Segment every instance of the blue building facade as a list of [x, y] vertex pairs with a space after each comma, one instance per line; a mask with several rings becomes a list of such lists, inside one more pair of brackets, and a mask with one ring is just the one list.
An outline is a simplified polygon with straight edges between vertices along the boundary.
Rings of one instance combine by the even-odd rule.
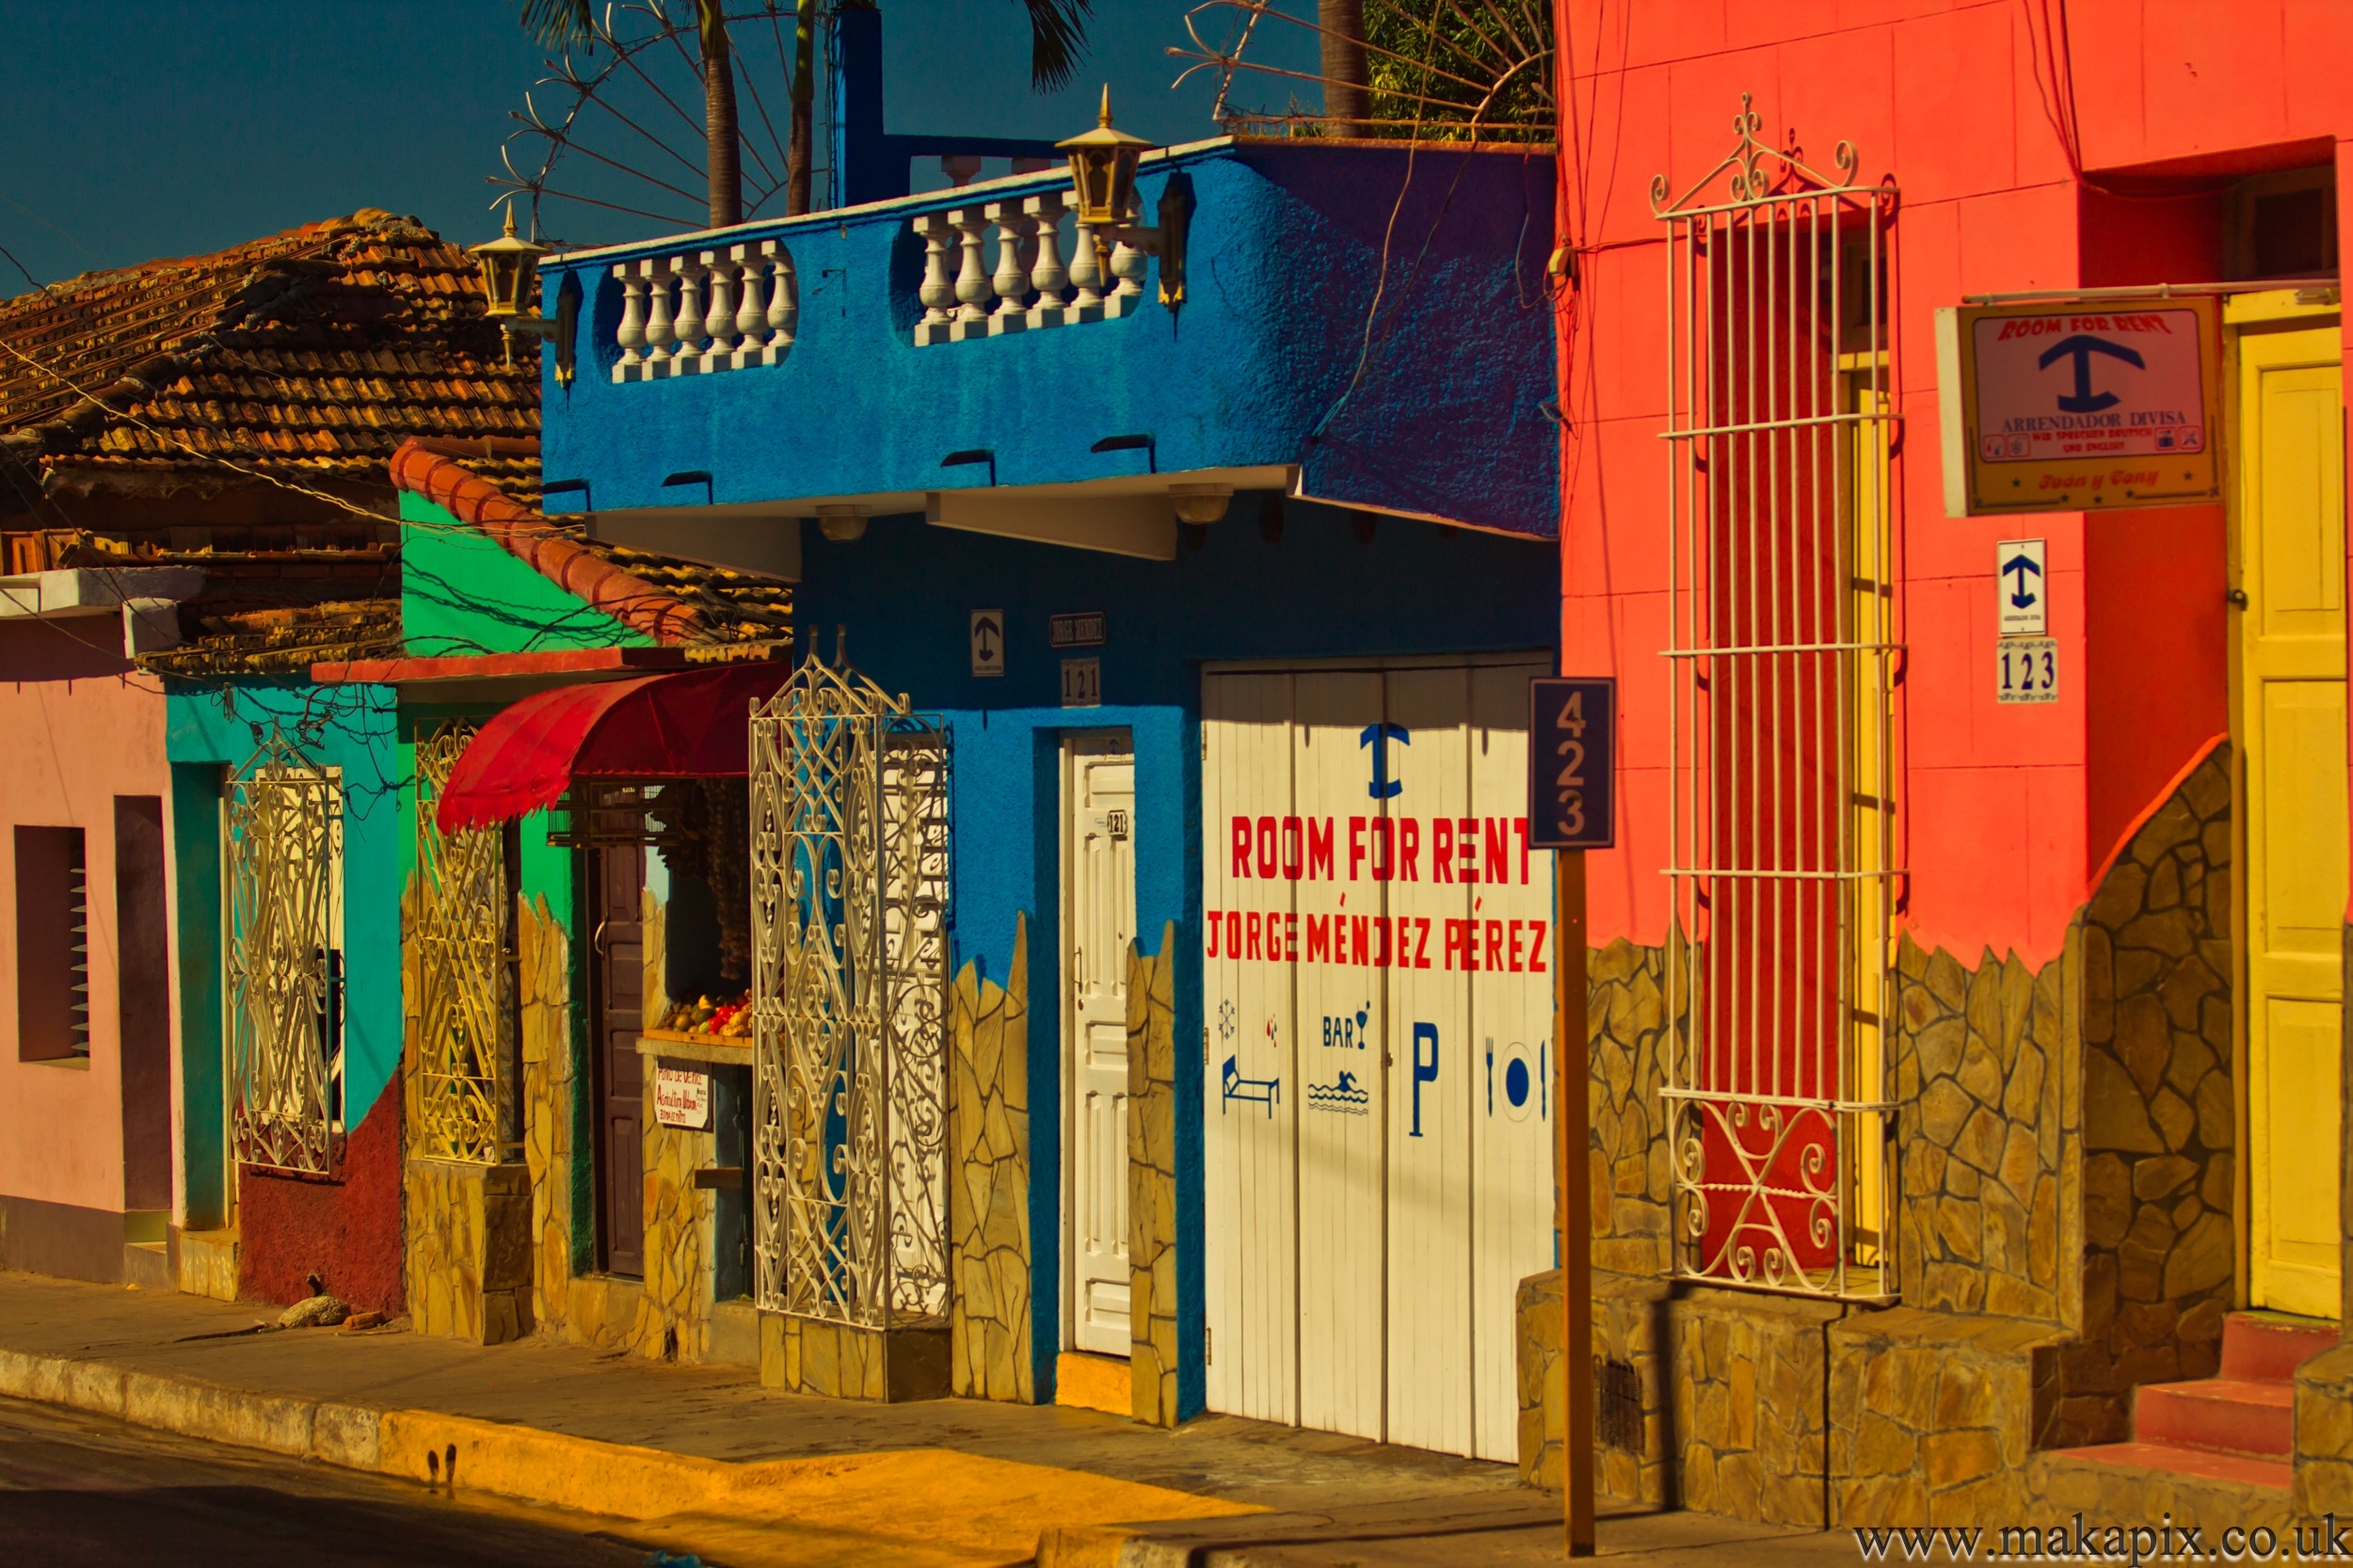
[[[584, 512], [592, 536], [793, 577], [799, 639], [939, 721], [948, 737], [951, 967], [973, 1000], [1013, 986], [1026, 1078], [1026, 1318], [1008, 1331], [1016, 1375], [991, 1375], [980, 1336], [957, 1344], [957, 1393], [1104, 1404], [1161, 1423], [1216, 1408], [1485, 1452], [1468, 1434], [1424, 1440], [1407, 1415], [1335, 1413], [1296, 1388], [1273, 1402], [1219, 1384], [1244, 1317], [1305, 1342], [1299, 1282], [1266, 1277], [1228, 1236], [1235, 1074], [1260, 1070], [1289, 1166], [1313, 1158], [1297, 1009], [1288, 1000], [1250, 1026], [1284, 1065], [1223, 1048], [1246, 999], [1206, 915], [1245, 822], [1209, 821], [1205, 760], [1239, 721], [1204, 694], [1257, 671], [1371, 682], [1370, 723], [1391, 738], [1362, 751], [1349, 712], [1312, 722], [1345, 725], [1353, 809], [1385, 821], [1385, 758], [1412, 740], [1380, 707], [1384, 670], [1549, 669], [1558, 634], [1558, 428], [1551, 416], [1554, 318], [1545, 282], [1554, 171], [1542, 154], [1219, 140], [1144, 158], [1141, 214], [1161, 221], [1160, 256], [1113, 255], [1092, 314], [1066, 271], [1085, 241], [1060, 213], [1068, 175], [1022, 177], [805, 218], [555, 259], [542, 265], [542, 298], [576, 300], [578, 334], [548, 360], [543, 409], [548, 506]], [[1085, 1257], [1098, 1172], [1165, 1144], [1170, 1235], [1128, 1213], [1115, 1265]], [[1128, 1049], [1172, 1076], [1126, 1108], [1131, 1136], [1115, 1154], [1089, 1117], [1108, 1080], [1087, 1078], [1088, 1031], [1111, 1030], [1109, 990], [1127, 996]], [[1169, 995], [1161, 1021], [1082, 955], [1108, 930], [1135, 944], [1134, 985], [1158, 971]], [[1082, 862], [1088, 821], [1110, 821], [1119, 911], [1103, 925]], [[1468, 712], [1449, 712], [1417, 753], [1466, 771], [1490, 749]], [[1116, 807], [1092, 820], [1074, 793], [1074, 757], [1117, 759]], [[1348, 828], [1347, 805], [1305, 825], [1298, 804], [1263, 820], [1267, 835]], [[1367, 1124], [1385, 1129], [1407, 1102], [1381, 1090]], [[1168, 221], [1187, 215], [1177, 301]], [[973, 1192], [950, 1152], [951, 1210]], [[1284, 760], [1266, 788], [1302, 802]], [[1378, 1299], [1388, 1263], [1356, 1260]], [[1174, 1321], [1174, 1345], [1151, 1340], [1151, 1315]]]

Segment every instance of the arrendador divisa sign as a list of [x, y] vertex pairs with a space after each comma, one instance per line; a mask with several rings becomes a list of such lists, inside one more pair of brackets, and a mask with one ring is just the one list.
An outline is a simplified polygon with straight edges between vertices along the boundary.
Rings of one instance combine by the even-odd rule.
[[2219, 501], [2219, 339], [2214, 297], [2187, 296], [2113, 303], [1945, 308], [1936, 312], [1945, 508], [1953, 516], [2173, 506]]

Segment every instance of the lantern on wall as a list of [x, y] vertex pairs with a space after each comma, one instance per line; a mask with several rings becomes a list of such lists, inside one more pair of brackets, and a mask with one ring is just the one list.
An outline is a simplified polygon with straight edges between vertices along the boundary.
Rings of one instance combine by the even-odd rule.
[[1160, 199], [1158, 225], [1146, 228], [1131, 224], [1138, 162], [1144, 152], [1158, 150], [1155, 143], [1114, 128], [1106, 84], [1096, 128], [1055, 144], [1069, 157], [1080, 228], [1095, 244], [1103, 271], [1109, 274], [1109, 248], [1115, 243], [1160, 258], [1160, 299], [1165, 306], [1179, 307], [1184, 301], [1183, 277], [1185, 240], [1190, 212], [1189, 183], [1173, 182]]
[[1056, 144], [1069, 158], [1078, 202], [1078, 222], [1091, 229], [1125, 225], [1133, 199], [1136, 168], [1143, 152], [1157, 150], [1149, 140], [1113, 128], [1108, 85], [1104, 87], [1097, 128]]
[[517, 236], [511, 200], [507, 202], [503, 236], [468, 248], [480, 266], [486, 300], [485, 316], [500, 324], [506, 343], [506, 360], [511, 365], [513, 339], [519, 333], [526, 333], [553, 343], [556, 352], [558, 384], [569, 386], [573, 371], [572, 337], [576, 308], [574, 296], [568, 292], [561, 296], [557, 315], [552, 321], [535, 312], [526, 313], [523, 300], [536, 276], [538, 261], [550, 248]]

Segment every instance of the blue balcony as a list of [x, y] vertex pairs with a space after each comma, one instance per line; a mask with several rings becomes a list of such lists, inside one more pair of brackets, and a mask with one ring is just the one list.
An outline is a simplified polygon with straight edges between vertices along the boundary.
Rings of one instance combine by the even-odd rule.
[[1545, 267], [1553, 234], [1554, 164], [1545, 152], [1223, 138], [1145, 155], [1137, 184], [1142, 222], [1187, 212], [1179, 300], [1167, 259], [1121, 246], [1102, 267], [1074, 224], [1066, 169], [818, 214], [550, 258], [542, 269], [543, 299], [575, 296], [574, 378], [563, 386], [548, 356], [543, 440], [549, 510], [593, 513], [597, 532], [617, 540], [798, 575], [799, 518], [920, 514], [935, 523], [1165, 559], [1176, 547], [1171, 491], [1261, 490], [1523, 536], [1554, 537], [1559, 505], [1553, 312]]

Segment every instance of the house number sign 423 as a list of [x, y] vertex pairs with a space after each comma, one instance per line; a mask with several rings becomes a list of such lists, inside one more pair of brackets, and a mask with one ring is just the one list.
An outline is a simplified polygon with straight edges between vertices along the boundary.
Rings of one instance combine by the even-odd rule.
[[1615, 680], [1538, 678], [1530, 681], [1529, 846], [1551, 849], [1601, 849], [1614, 846]]
[[1997, 702], [2004, 704], [2024, 703], [2050, 703], [2057, 701], [2057, 641], [2048, 637], [2010, 637], [1997, 640]]

